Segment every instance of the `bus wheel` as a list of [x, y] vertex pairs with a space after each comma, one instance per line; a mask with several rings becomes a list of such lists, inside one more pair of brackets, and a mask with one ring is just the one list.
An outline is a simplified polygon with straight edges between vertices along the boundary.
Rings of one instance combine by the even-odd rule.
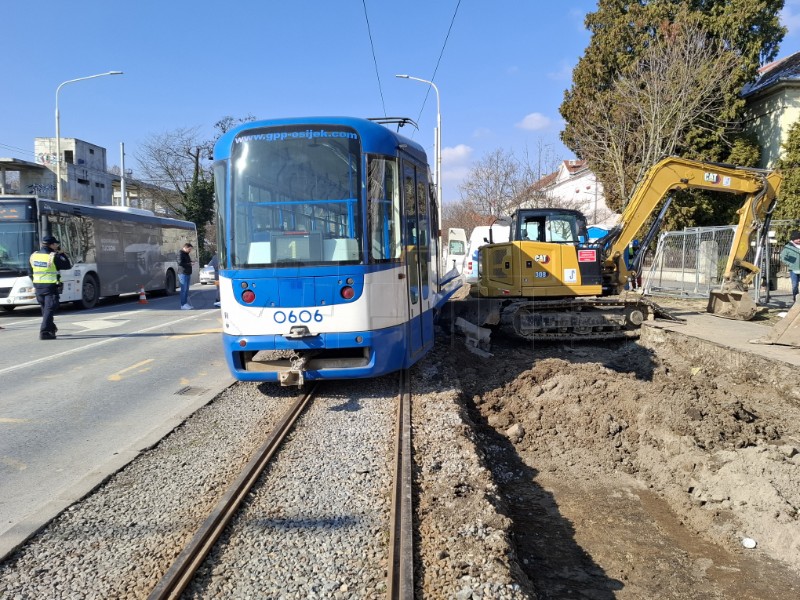
[[82, 308], [89, 309], [95, 306], [99, 298], [99, 283], [97, 277], [92, 274], [88, 274], [84, 277], [81, 298], [79, 302]]
[[165, 282], [165, 286], [164, 293], [168, 296], [176, 294], [176, 278], [175, 274], [171, 269], [166, 273]]

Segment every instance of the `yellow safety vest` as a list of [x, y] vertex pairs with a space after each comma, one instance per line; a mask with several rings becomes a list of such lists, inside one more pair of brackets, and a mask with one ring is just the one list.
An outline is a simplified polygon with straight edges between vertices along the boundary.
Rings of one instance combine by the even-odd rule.
[[58, 281], [58, 272], [54, 263], [54, 257], [48, 253], [37, 251], [32, 254], [30, 258], [30, 263], [33, 270], [33, 275], [32, 280], [34, 284], [56, 284]]

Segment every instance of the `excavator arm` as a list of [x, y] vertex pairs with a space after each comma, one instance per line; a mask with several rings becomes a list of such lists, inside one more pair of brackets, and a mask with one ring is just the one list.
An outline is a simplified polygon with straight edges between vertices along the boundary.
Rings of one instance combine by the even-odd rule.
[[655, 164], [640, 183], [622, 214], [620, 223], [604, 240], [603, 269], [607, 287], [618, 292], [624, 288], [625, 283], [640, 274], [627, 268], [622, 257], [628, 246], [639, 234], [646, 221], [662, 207], [671, 191], [685, 189], [699, 189], [742, 195], [746, 198], [738, 211], [739, 222], [725, 269], [722, 288], [712, 293], [708, 310], [721, 316], [744, 319], [752, 318], [756, 306], [745, 292], [760, 269], [744, 259], [749, 249], [751, 236], [769, 217], [780, 189], [781, 175], [777, 172], [695, 161], [671, 156]]

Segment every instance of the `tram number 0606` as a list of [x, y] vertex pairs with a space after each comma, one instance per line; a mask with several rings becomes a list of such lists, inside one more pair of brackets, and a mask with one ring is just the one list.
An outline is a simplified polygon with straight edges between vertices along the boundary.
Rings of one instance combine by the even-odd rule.
[[302, 310], [296, 313], [296, 312], [292, 310], [287, 313], [283, 311], [276, 311], [273, 316], [274, 321], [279, 324], [287, 322], [292, 324], [297, 323], [309, 323], [313, 321], [318, 323], [323, 321], [323, 316], [318, 309], [313, 312], [306, 310]]

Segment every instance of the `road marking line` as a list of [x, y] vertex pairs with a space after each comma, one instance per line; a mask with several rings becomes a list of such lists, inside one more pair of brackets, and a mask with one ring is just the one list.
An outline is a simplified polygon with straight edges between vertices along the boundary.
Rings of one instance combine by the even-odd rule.
[[23, 419], [5, 418], [0, 417], [0, 423], [24, 423], [29, 421], [27, 419]]
[[[154, 362], [154, 359], [147, 359], [131, 366], [121, 370], [111, 375], [106, 378], [110, 381], [119, 381], [123, 379], [122, 375], [127, 372], [140, 367], [147, 364]], [[148, 368], [143, 371], [149, 370]]]
[[113, 321], [106, 319], [101, 320], [83, 321], [74, 321], [69, 324], [82, 327], [88, 330], [97, 330], [121, 326], [129, 322], [130, 320], [125, 320]]
[[222, 334], [222, 328], [220, 327], [218, 328], [208, 329], [204, 330], [200, 330], [190, 333], [184, 333], [175, 335], [172, 339], [180, 339], [194, 336], [198, 335], [211, 334]]
[[[204, 316], [204, 312], [189, 316], [169, 322], [149, 327], [133, 332], [125, 334], [119, 334], [114, 337], [105, 339], [70, 350], [44, 357], [0, 370], [0, 375], [18, 370], [51, 360], [60, 358], [78, 353], [84, 350], [111, 343], [154, 330], [170, 327], [188, 320], [196, 319]], [[57, 344], [57, 342], [50, 341], [49, 345]]]

